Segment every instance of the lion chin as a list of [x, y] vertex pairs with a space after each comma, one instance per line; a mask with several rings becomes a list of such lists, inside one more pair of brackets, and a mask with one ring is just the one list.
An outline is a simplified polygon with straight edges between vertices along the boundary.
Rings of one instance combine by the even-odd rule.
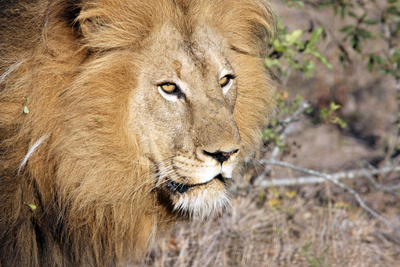
[[0, 2], [0, 266], [106, 266], [125, 265], [141, 259], [155, 239], [178, 221], [189, 219], [205, 219], [221, 213], [230, 205], [228, 189], [234, 178], [240, 176], [242, 166], [259, 149], [261, 132], [274, 108], [274, 85], [265, 68], [263, 58], [269, 37], [274, 32], [274, 17], [265, 0], [154, 0], [150, 1], [128, 0], [18, 0]]

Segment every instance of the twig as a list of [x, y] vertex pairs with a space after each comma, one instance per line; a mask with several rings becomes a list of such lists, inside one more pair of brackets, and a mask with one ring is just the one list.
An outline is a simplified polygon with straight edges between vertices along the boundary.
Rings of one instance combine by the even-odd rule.
[[[387, 174], [385, 173], [397, 172], [400, 167], [396, 166], [389, 166], [385, 168], [379, 169], [377, 169], [368, 162], [364, 160], [363, 165], [367, 168], [369, 168], [370, 172], [366, 173], [365, 177], [368, 181], [368, 182], [374, 186], [376, 190], [380, 190], [390, 192], [394, 192], [399, 189], [400, 189], [400, 184], [387, 186], [382, 185], [374, 180], [372, 176], [375, 172], [376, 174], [374, 175]], [[388, 172], [385, 171], [381, 173], [382, 170], [388, 170]]]
[[[298, 121], [299, 116], [302, 115], [304, 111], [310, 107], [310, 103], [304, 101], [300, 103], [296, 110], [281, 122], [281, 126], [280, 124], [276, 129], [275, 132], [281, 132], [282, 130], [284, 131], [287, 126], [293, 123]], [[285, 137], [289, 133], [285, 133]]]
[[[323, 183], [327, 180], [318, 176], [307, 176], [305, 177], [287, 178], [273, 179], [263, 180], [258, 182], [255, 186], [265, 188], [277, 186], [289, 186], [310, 184], [314, 184]], [[330, 174], [331, 178], [336, 180], [347, 179], [355, 179], [361, 177], [367, 177], [371, 178], [372, 175], [376, 175], [385, 174], [392, 172], [400, 172], [400, 166], [395, 167], [386, 167], [381, 169], [367, 170], [364, 169], [360, 170], [352, 170], [344, 172], [339, 172], [334, 174]], [[374, 181], [370, 181], [377, 190], [392, 191], [400, 189], [400, 185], [387, 186], [383, 186]], [[261, 163], [265, 163], [265, 161], [261, 161]]]
[[[399, 231], [393, 224], [373, 210], [365, 203], [357, 192], [351, 188], [342, 183], [336, 178], [332, 175], [322, 173], [314, 170], [308, 169], [301, 167], [285, 162], [273, 160], [264, 160], [263, 163], [269, 165], [274, 165], [288, 168], [305, 173], [311, 175], [315, 178], [317, 177], [321, 177], [325, 180], [327, 180], [347, 191], [352, 195], [353, 195], [361, 207], [368, 212], [374, 217], [378, 219], [394, 230]], [[365, 176], [366, 170], [362, 170]], [[386, 172], [394, 171], [392, 169]], [[352, 175], [355, 176], [356, 172]], [[396, 167], [396, 169], [400, 167]]]
[[[297, 123], [300, 116], [304, 111], [310, 107], [309, 103], [307, 102], [301, 102], [298, 107], [296, 111], [291, 114], [290, 115], [290, 116], [283, 120], [279, 126], [275, 129], [276, 134], [277, 133], [281, 132], [279, 138], [281, 141], [285, 140], [288, 135], [294, 130], [296, 123]], [[254, 183], [258, 183], [266, 177], [266, 175], [270, 172], [270, 168], [271, 167], [267, 166], [266, 167], [262, 173], [256, 178]], [[280, 148], [276, 144], [271, 154], [270, 159], [275, 160], [279, 154]]]

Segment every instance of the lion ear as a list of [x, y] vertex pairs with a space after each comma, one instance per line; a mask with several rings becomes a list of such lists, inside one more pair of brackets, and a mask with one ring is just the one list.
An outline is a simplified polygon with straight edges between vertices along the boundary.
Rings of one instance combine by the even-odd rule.
[[76, 49], [77, 41], [81, 35], [80, 27], [76, 20], [81, 11], [82, 0], [56, 0], [50, 2], [46, 9], [43, 20], [43, 30], [42, 34], [43, 40], [47, 47], [56, 53], [60, 50], [72, 49]]
[[82, 5], [80, 12], [75, 21], [79, 28], [81, 35], [83, 44], [86, 49], [91, 51], [96, 50], [107, 50], [119, 47], [128, 46], [132, 48], [138, 47], [145, 36], [148, 36], [149, 32], [154, 26], [154, 21], [158, 17], [156, 8], [159, 5], [144, 4], [139, 1], [132, 1], [132, 5], [122, 5], [117, 1], [93, 2], [89, 2]]
[[60, 54], [64, 53], [68, 50], [73, 51], [81, 50], [80, 48], [85, 47], [88, 51], [93, 49], [93, 39], [99, 39], [103, 36], [102, 32], [105, 27], [106, 14], [104, 14], [105, 10], [97, 7], [94, 2], [82, 0], [53, 0], [48, 6], [44, 15], [43, 36], [44, 42], [53, 54]]
[[77, 17], [76, 16], [75, 23], [80, 26], [79, 27], [81, 33], [83, 37], [88, 39], [91, 38], [97, 34], [105, 24], [104, 18], [106, 17], [106, 14], [101, 14], [105, 11], [104, 10], [99, 8], [86, 6], [81, 9], [81, 11]]

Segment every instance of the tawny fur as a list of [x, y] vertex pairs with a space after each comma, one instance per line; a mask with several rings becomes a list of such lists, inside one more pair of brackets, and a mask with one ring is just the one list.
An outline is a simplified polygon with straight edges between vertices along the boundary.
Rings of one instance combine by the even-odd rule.
[[[199, 30], [210, 29], [226, 49], [225, 53], [237, 75], [237, 92], [232, 116], [240, 134], [240, 153], [237, 160], [241, 162], [256, 151], [260, 144], [260, 135], [273, 106], [273, 85], [264, 68], [262, 56], [267, 38], [274, 28], [273, 15], [264, 0], [152, 0], [148, 1], [124, 0], [64, 0], [6, 1], [0, 0], [0, 262], [0, 266], [108, 266], [125, 264], [140, 259], [156, 235], [183, 215], [172, 209], [154, 188], [157, 187], [156, 166], [142, 140], [148, 134], [135, 126], [147, 123], [141, 114], [133, 114], [132, 99], [143, 89], [138, 75], [146, 64], [151, 66], [151, 55], [144, 54], [152, 39], [165, 38], [153, 34], [164, 30], [167, 23], [190, 45], [192, 36], [199, 36]], [[174, 133], [158, 132], [157, 125], [148, 125], [148, 131], [164, 135], [172, 135], [190, 129], [178, 128]], [[200, 197], [195, 209], [202, 209]], [[229, 135], [225, 132], [207, 134], [222, 135]], [[211, 136], [201, 143], [215, 138]], [[193, 191], [200, 196], [204, 192]]]

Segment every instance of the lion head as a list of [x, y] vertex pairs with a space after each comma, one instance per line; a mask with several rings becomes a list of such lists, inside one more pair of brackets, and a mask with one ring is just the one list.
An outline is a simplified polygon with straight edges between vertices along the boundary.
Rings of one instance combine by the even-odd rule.
[[245, 160], [253, 155], [260, 144], [261, 131], [273, 106], [273, 84], [264, 67], [262, 56], [268, 36], [273, 30], [273, 15], [264, 0], [159, 0], [145, 1], [123, 0], [40, 0], [5, 4], [0, 23], [5, 30], [0, 34], [2, 60], [0, 83], [0, 223], [0, 235], [0, 263], [29, 263], [33, 258], [35, 264], [53, 263], [60, 265], [89, 264], [116, 264], [141, 254], [154, 236], [179, 218], [206, 218], [222, 211], [229, 202], [227, 188], [232, 178], [238, 175]]

